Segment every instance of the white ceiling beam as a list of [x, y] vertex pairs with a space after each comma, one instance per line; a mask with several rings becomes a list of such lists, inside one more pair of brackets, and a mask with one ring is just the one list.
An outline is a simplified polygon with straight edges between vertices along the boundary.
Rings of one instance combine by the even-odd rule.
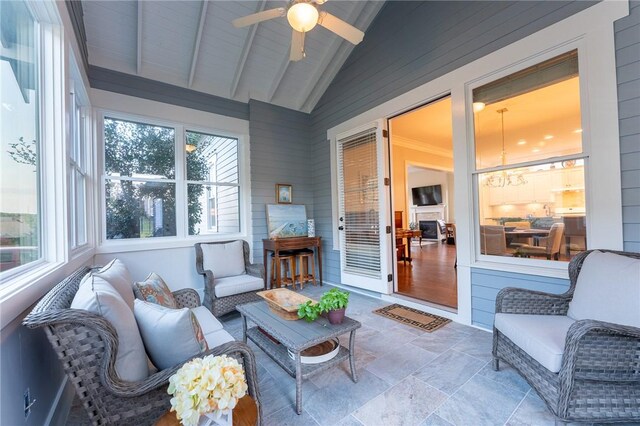
[[[311, 112], [343, 65], [355, 46], [348, 42], [341, 39], [336, 53], [327, 60], [326, 68], [320, 67], [314, 77], [315, 84], [309, 84], [310, 91], [306, 98], [304, 96], [299, 110], [306, 112]], [[362, 2], [364, 6], [354, 24], [355, 27], [367, 29], [380, 10], [383, 6], [385, 2], [372, 1], [374, 2]], [[366, 37], [366, 29], [365, 31], [365, 39]]]
[[274, 96], [281, 84], [285, 74], [288, 69], [291, 62], [290, 57], [290, 50], [291, 49], [287, 48], [285, 56], [275, 76], [271, 86], [269, 89], [265, 102], [270, 103], [272, 102]]
[[[236, 94], [249, 53], [251, 49], [256, 32], [258, 28], [259, 24], [255, 24], [251, 26], [251, 27], [247, 35], [239, 61], [236, 67], [233, 81], [230, 90], [230, 98], [233, 99], [235, 98]], [[266, 0], [262, 0], [259, 4], [257, 9], [255, 13], [261, 12], [265, 9], [267, 1]]]
[[196, 34], [195, 39], [190, 70], [188, 81], [188, 87], [191, 88], [193, 83], [194, 78], [198, 60], [201, 40], [204, 27], [206, 19], [208, 4], [208, 0], [203, 0], [202, 2], [198, 29]]
[[137, 0], [137, 42], [136, 65], [136, 74], [139, 75], [141, 74], [142, 60], [142, 6], [144, 2], [143, 0]]

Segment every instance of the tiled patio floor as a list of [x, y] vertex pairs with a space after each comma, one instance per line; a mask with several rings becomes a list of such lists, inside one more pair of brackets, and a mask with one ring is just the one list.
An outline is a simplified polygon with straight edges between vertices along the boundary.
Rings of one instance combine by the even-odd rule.
[[[303, 388], [303, 411], [300, 416], [295, 413], [295, 381], [259, 349], [250, 343], [256, 354], [265, 425], [372, 425], [376, 426], [411, 425], [554, 425], [554, 419], [542, 401], [524, 380], [503, 362], [499, 373], [491, 370], [491, 333], [452, 322], [431, 334], [373, 314], [371, 310], [387, 304], [381, 300], [352, 293], [347, 314], [363, 324], [356, 334], [358, 384], [350, 380], [347, 363], [305, 381]], [[222, 318], [225, 328], [239, 340], [242, 336], [241, 317], [235, 313]], [[77, 404], [71, 415], [69, 424], [81, 424], [86, 417]], [[303, 293], [316, 298], [331, 287], [306, 286]]]

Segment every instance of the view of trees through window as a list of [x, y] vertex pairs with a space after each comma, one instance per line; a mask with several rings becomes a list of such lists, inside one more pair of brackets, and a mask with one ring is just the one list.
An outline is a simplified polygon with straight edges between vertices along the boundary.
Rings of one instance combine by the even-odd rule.
[[176, 129], [106, 117], [104, 121], [106, 220], [106, 239], [119, 239], [157, 237], [178, 235], [177, 212], [184, 207], [184, 201], [176, 199], [180, 186], [186, 184], [187, 235], [215, 232], [239, 232], [238, 140], [234, 138], [228, 138], [190, 131], [185, 132], [185, 155], [186, 161], [185, 170], [186, 178], [176, 175]]
[[36, 40], [37, 26], [25, 3], [18, 1], [0, 1], [0, 26], [2, 30], [2, 55], [0, 59], [0, 90], [2, 101], [0, 120], [1, 143], [0, 150], [0, 271], [6, 271], [37, 260], [41, 257], [40, 214], [39, 121], [38, 54]]

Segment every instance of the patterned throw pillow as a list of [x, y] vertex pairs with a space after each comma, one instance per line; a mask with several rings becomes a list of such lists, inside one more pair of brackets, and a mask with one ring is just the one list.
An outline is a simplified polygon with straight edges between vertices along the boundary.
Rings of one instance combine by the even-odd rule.
[[134, 283], [134, 291], [139, 299], [152, 303], [154, 303], [169, 308], [176, 309], [179, 307], [172, 293], [167, 285], [159, 275], [155, 273], [152, 273], [147, 276], [143, 282], [138, 282]]

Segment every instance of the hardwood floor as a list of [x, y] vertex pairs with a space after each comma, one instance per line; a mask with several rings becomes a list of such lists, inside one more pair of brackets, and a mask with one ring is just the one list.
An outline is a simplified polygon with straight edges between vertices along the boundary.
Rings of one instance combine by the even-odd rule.
[[404, 295], [457, 309], [457, 271], [454, 267], [456, 256], [455, 246], [439, 243], [425, 245], [421, 248], [414, 244], [411, 251], [413, 261], [405, 263], [401, 261], [397, 263], [398, 279], [398, 293]]

